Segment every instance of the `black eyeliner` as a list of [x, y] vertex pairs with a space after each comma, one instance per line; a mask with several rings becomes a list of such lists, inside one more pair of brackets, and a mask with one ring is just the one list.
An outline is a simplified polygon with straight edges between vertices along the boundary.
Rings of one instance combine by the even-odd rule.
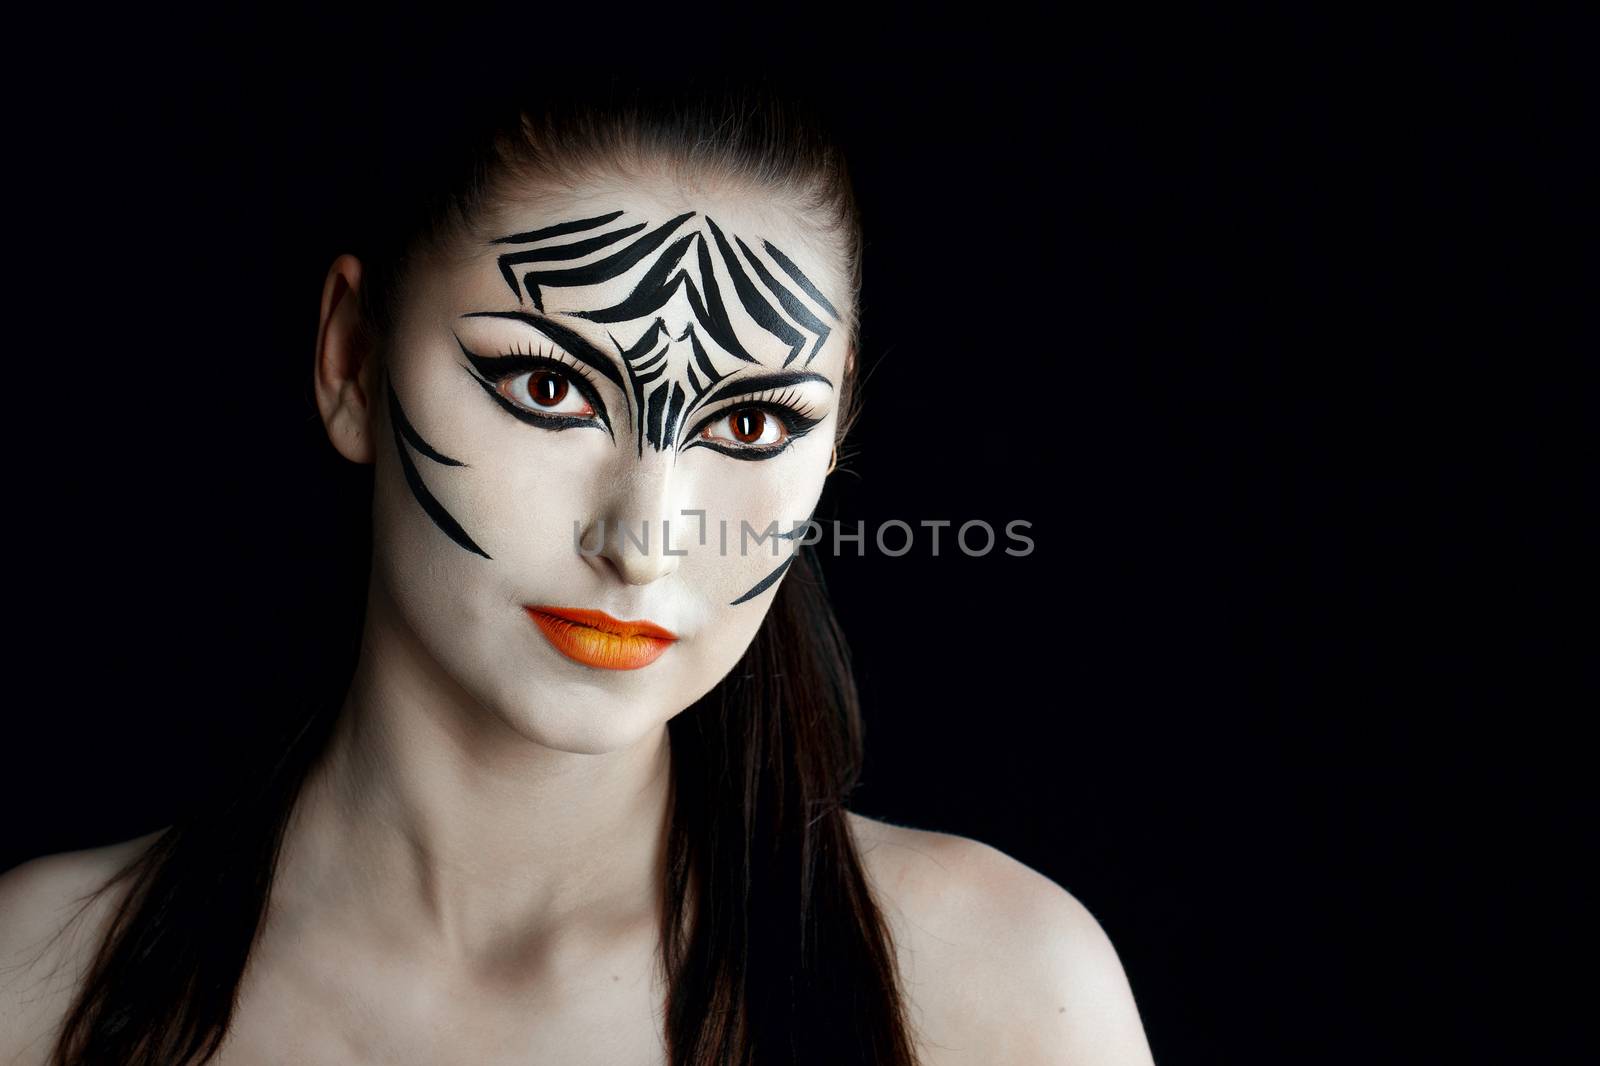
[[458, 346], [471, 365], [464, 367], [479, 385], [504, 409], [523, 422], [554, 430], [596, 425], [594, 419], [580, 416], [535, 413], [505, 397], [497, 387], [500, 382], [522, 373], [543, 370], [556, 371], [569, 381], [595, 410], [599, 423], [615, 441], [615, 436], [606, 407], [597, 390], [580, 369], [572, 364], [548, 356], [522, 353], [486, 356], [473, 352], [456, 336]]
[[621, 389], [625, 389], [623, 378], [615, 363], [576, 332], [545, 317], [524, 312], [481, 311], [468, 313], [460, 316], [466, 318], [490, 318], [519, 322], [544, 334], [547, 340], [561, 347], [575, 358], [589, 365]]
[[[733, 404], [703, 418], [690, 433], [691, 440], [686, 447], [703, 446], [733, 457], [755, 461], [771, 458], [781, 454], [824, 420], [826, 416], [814, 417], [778, 400], [757, 400], [744, 403]], [[756, 409], [775, 414], [785, 425], [787, 436], [782, 444], [774, 446], [740, 447], [702, 438], [698, 435], [708, 425], [739, 411], [747, 409]]]

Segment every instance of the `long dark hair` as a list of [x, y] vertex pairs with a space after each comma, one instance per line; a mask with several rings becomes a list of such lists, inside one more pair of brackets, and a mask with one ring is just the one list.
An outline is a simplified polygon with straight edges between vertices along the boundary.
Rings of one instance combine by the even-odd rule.
[[[713, 690], [669, 722], [673, 780], [659, 959], [669, 982], [665, 1033], [673, 1064], [830, 1063], [912, 1064], [915, 1059], [888, 928], [870, 893], [844, 810], [862, 764], [861, 719], [848, 653], [809, 546], [802, 548], [742, 660]], [[436, 143], [410, 162], [411, 186], [390, 171], [382, 183], [394, 190], [362, 243], [361, 323], [379, 352], [387, 343], [415, 256], [462, 230], [501, 191], [528, 177], [578, 177], [619, 160], [655, 159], [742, 179], [798, 202], [846, 267], [850, 292], [841, 305], [852, 351], [841, 393], [840, 439], [859, 410], [853, 391], [862, 250], [859, 213], [842, 150], [812, 105], [762, 80], [684, 81], [648, 90], [616, 79], [576, 94], [545, 88], [453, 122], [445, 151]], [[307, 718], [288, 746], [220, 803], [179, 821], [106, 885], [128, 886], [58, 1037], [55, 1063], [163, 1064], [203, 1062], [217, 1052], [227, 1033], [241, 979], [265, 914], [283, 836], [302, 784], [332, 737], [337, 702]]]

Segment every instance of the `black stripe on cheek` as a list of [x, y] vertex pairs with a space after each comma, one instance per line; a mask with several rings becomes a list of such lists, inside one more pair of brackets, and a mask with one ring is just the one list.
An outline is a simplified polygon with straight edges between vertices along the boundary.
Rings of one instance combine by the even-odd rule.
[[390, 379], [385, 375], [391, 414], [396, 430], [420, 453], [431, 460], [444, 466], [462, 467], [466, 464], [443, 455], [426, 442], [404, 414]]
[[[414, 497], [423, 510], [439, 529], [462, 548], [487, 559], [493, 558], [474, 542], [460, 525], [428, 490], [406, 448], [407, 437], [416, 432], [405, 417], [390, 381], [388, 389], [393, 434], [404, 477]], [[423, 442], [418, 450], [431, 457], [439, 454]], [[465, 465], [447, 459], [449, 465]], [[415, 440], [421, 442], [422, 438], [418, 435]]]
[[759, 595], [779, 579], [789, 565], [794, 561], [795, 556], [793, 552], [788, 558], [766, 577], [744, 594], [730, 602], [730, 606], [745, 602]]

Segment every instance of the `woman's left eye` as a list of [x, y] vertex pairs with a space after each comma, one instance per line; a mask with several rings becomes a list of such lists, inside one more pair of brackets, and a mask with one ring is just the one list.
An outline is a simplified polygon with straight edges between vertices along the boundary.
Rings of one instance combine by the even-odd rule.
[[540, 369], [513, 375], [502, 380], [497, 387], [498, 391], [509, 400], [526, 409], [542, 414], [556, 416], [591, 417], [596, 413], [579, 390], [566, 376], [556, 371]]
[[706, 424], [699, 433], [700, 439], [761, 450], [783, 444], [789, 437], [789, 431], [779, 416], [769, 410], [758, 407], [743, 407], [734, 409]]

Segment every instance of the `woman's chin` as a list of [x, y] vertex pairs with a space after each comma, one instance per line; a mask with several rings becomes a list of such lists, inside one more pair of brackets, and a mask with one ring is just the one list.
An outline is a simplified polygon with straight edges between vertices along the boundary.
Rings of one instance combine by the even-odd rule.
[[618, 700], [615, 693], [565, 691], [546, 692], [542, 697], [501, 699], [485, 705], [510, 730], [527, 741], [550, 749], [577, 754], [599, 755], [630, 749], [654, 736], [675, 712], [650, 703]]

